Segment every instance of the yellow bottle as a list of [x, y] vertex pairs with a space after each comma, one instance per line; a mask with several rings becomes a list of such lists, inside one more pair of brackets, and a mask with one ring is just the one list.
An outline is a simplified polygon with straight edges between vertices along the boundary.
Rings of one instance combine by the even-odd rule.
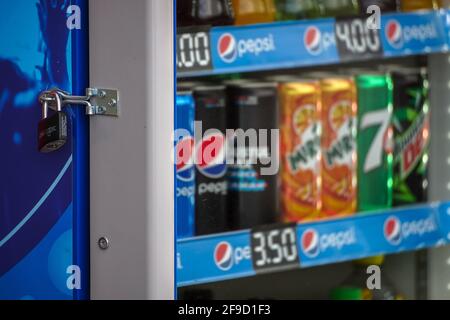
[[244, 25], [262, 23], [266, 23], [273, 22], [275, 19], [276, 8], [275, 10], [274, 0], [232, 0], [235, 16], [235, 25]]
[[430, 10], [437, 9], [438, 5], [436, 0], [402, 0], [401, 3], [401, 9], [403, 12], [407, 12], [421, 10]]

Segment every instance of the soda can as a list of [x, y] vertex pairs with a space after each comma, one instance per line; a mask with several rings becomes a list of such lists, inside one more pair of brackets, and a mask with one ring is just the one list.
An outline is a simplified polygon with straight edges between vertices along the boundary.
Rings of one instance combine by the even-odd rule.
[[394, 113], [393, 117], [394, 131], [394, 180], [393, 184], [394, 196], [394, 206], [398, 206], [423, 202], [427, 202], [428, 198], [428, 176], [430, 129], [429, 98], [429, 88], [426, 71], [425, 69], [419, 69], [391, 68], [390, 74], [392, 78], [394, 91]]
[[401, 5], [401, 10], [404, 12], [408, 12], [422, 10], [430, 10], [437, 9], [438, 5], [436, 0], [401, 0], [400, 7]]
[[176, 2], [177, 12], [177, 26], [180, 27], [200, 25], [210, 25], [215, 26], [232, 25], [234, 22], [234, 14], [231, 0], [182, 0]]
[[322, 100], [322, 141], [321, 139], [322, 150], [322, 217], [329, 217], [350, 215], [355, 213], [357, 204], [357, 154], [356, 150], [357, 138], [356, 134], [357, 124], [357, 100], [355, 83], [352, 77], [335, 77], [321, 80]]
[[358, 0], [320, 0], [323, 12], [323, 16], [328, 17], [348, 16], [353, 15], [358, 15], [360, 11], [359, 12], [359, 7]]
[[279, 84], [279, 90], [281, 117], [280, 123], [281, 135], [280, 149], [281, 153], [281, 211], [286, 222], [298, 222], [314, 220], [319, 217], [321, 206], [321, 125], [321, 100], [320, 85], [318, 81], [301, 80], [294, 82], [283, 82]]
[[280, 21], [287, 20], [312, 19], [320, 17], [322, 13], [320, 5], [317, 0], [275, 0], [276, 10], [276, 19]]
[[377, 73], [367, 73], [357, 75], [355, 79], [357, 87], [358, 101], [358, 136], [357, 141], [358, 163], [358, 212], [362, 212], [374, 210], [390, 208], [392, 204], [393, 191], [392, 187], [393, 183], [393, 131], [392, 124], [393, 102], [393, 88], [391, 78], [385, 74]]
[[176, 226], [176, 233], [178, 239], [195, 236], [195, 178], [194, 155], [195, 148], [194, 133], [194, 126], [195, 112], [194, 101], [191, 93], [183, 92], [179, 92], [176, 97], [175, 114], [175, 135], [174, 139], [175, 147], [175, 190], [176, 197], [175, 204]]
[[232, 0], [235, 16], [235, 25], [244, 25], [262, 23], [269, 23], [274, 21], [275, 19], [276, 8], [275, 7], [274, 0]]
[[370, 14], [373, 12], [368, 12], [368, 8], [373, 5], [377, 6], [380, 10], [382, 12], [394, 12], [399, 11], [400, 7], [399, 0], [359, 0], [359, 4], [360, 10], [362, 14]]
[[227, 132], [228, 146], [228, 166], [229, 200], [228, 205], [229, 211], [232, 215], [232, 229], [250, 228], [258, 225], [271, 224], [278, 220], [279, 207], [278, 198], [278, 176], [279, 170], [278, 147], [278, 122], [277, 87], [276, 83], [258, 82], [241, 82], [243, 83], [232, 84], [227, 87], [228, 100], [228, 126], [234, 133]]
[[226, 173], [227, 169], [225, 152], [226, 150], [226, 141], [225, 137], [226, 125], [226, 96], [225, 87], [221, 85], [211, 85], [207, 86], [195, 86], [193, 91], [196, 107], [195, 141], [196, 145], [195, 159], [196, 163], [196, 182], [195, 205], [196, 235], [202, 235], [227, 231], [229, 220], [227, 214], [227, 180]]

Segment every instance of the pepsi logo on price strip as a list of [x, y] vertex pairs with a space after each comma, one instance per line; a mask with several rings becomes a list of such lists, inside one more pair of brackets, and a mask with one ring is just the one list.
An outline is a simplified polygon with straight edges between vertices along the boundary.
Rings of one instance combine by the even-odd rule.
[[238, 265], [245, 260], [251, 260], [251, 251], [249, 246], [241, 247], [233, 247], [230, 243], [226, 241], [222, 241], [217, 244], [214, 251], [214, 260], [216, 267], [222, 271], [230, 271], [233, 267]]
[[385, 222], [384, 227], [384, 235], [387, 241], [392, 244], [394, 245], [398, 245], [400, 243], [401, 239], [401, 225], [399, 219], [393, 216], [388, 218]]
[[304, 45], [308, 52], [314, 55], [320, 53], [321, 49], [321, 34], [320, 30], [316, 27], [315, 26], [311, 26], [307, 28], [307, 29], [304, 36]]
[[383, 229], [384, 237], [389, 244], [393, 246], [398, 246], [406, 241], [411, 241], [415, 243], [421, 243], [429, 238], [429, 237], [439, 239], [438, 228], [437, 222], [432, 214], [428, 216], [428, 217], [403, 221], [398, 216], [391, 216], [386, 219], [383, 225]]
[[386, 37], [386, 38], [390, 45], [396, 48], [400, 48], [403, 44], [402, 37], [402, 28], [398, 21], [394, 20], [390, 20], [387, 24], [385, 29]]
[[228, 270], [232, 267], [233, 263], [233, 249], [231, 245], [227, 242], [221, 242], [216, 246], [214, 254], [214, 258], [216, 266], [220, 269], [224, 271]]
[[224, 33], [219, 39], [218, 44], [218, 48], [217, 48], [219, 56], [224, 62], [228, 63], [232, 63], [236, 59], [237, 55], [237, 47], [235, 38], [229, 33]]
[[402, 23], [396, 19], [389, 19], [384, 26], [385, 37], [388, 45], [392, 48], [398, 50], [412, 49], [416, 46], [423, 50], [424, 45], [428, 45], [432, 46], [436, 45], [436, 41], [439, 42], [443, 35], [441, 35], [434, 20], [419, 21], [412, 23]]
[[218, 38], [217, 45], [217, 52], [221, 61], [230, 64], [240, 59], [247, 57], [255, 58], [267, 53], [275, 51], [276, 49], [274, 36], [270, 33], [260, 36], [248, 37], [240, 39], [236, 39], [236, 36], [228, 32], [223, 34]]
[[322, 32], [317, 26], [310, 26], [305, 29], [303, 40], [303, 44], [309, 54], [316, 56], [322, 53], [335, 45], [336, 41], [333, 33], [326, 32]]
[[317, 256], [319, 252], [319, 237], [317, 231], [314, 229], [307, 229], [303, 234], [301, 240], [301, 246], [303, 253], [309, 257], [313, 258]]
[[352, 247], [357, 244], [356, 231], [354, 227], [349, 227], [338, 230], [326, 232], [320, 232], [315, 228], [309, 228], [304, 231], [301, 236], [300, 241], [301, 252], [307, 257], [312, 259], [321, 257], [332, 254], [336, 254], [336, 251], [340, 251]]

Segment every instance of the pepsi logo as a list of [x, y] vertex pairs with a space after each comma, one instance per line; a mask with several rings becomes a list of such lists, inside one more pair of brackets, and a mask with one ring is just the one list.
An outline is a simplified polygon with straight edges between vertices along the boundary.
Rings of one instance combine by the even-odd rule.
[[302, 250], [305, 254], [307, 256], [312, 258], [317, 256], [319, 253], [319, 236], [316, 230], [314, 229], [308, 229], [302, 234], [301, 241], [301, 246]]
[[229, 33], [224, 33], [226, 34], [221, 35], [218, 41], [218, 52], [219, 56], [224, 62], [228, 63], [232, 63], [236, 59], [238, 51], [237, 50], [237, 43], [234, 37], [234, 36]]
[[209, 134], [203, 137], [203, 139], [197, 144], [196, 155], [196, 162], [197, 168], [204, 176], [215, 179], [223, 177], [227, 170], [225, 152], [226, 148], [225, 144], [226, 140], [224, 135], [219, 132], [214, 132], [216, 133]]
[[233, 263], [233, 248], [228, 242], [224, 241], [218, 244], [215, 248], [214, 255], [214, 260], [217, 267], [222, 270], [225, 271], [229, 270], [232, 267]]
[[309, 26], [311, 27], [308, 27], [304, 35], [304, 43], [305, 47], [309, 53], [315, 55], [319, 54], [322, 50], [321, 42], [322, 38], [322, 36], [321, 32], [318, 28], [314, 26]]
[[195, 149], [195, 142], [192, 136], [186, 136], [179, 140], [176, 145], [175, 149], [176, 159], [176, 174], [178, 179], [182, 181], [193, 181], [195, 173], [193, 169], [194, 168], [193, 163], [194, 157], [193, 157]]
[[384, 235], [387, 241], [392, 244], [397, 246], [400, 242], [402, 237], [401, 228], [401, 224], [398, 218], [393, 216], [391, 216], [385, 221], [384, 226]]
[[394, 47], [397, 48], [401, 47], [403, 44], [403, 32], [402, 27], [398, 21], [395, 20], [391, 20], [387, 22], [385, 29], [386, 37], [388, 41], [389, 44]]

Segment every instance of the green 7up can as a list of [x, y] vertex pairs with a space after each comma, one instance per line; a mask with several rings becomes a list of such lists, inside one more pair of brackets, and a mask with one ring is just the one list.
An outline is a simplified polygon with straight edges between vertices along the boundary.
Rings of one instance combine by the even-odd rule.
[[393, 196], [393, 131], [392, 126], [393, 104], [393, 85], [390, 77], [384, 74], [369, 73], [365, 74], [360, 74], [355, 77], [358, 94], [358, 131], [357, 136], [358, 164], [358, 212], [362, 212], [388, 208], [392, 206]]

